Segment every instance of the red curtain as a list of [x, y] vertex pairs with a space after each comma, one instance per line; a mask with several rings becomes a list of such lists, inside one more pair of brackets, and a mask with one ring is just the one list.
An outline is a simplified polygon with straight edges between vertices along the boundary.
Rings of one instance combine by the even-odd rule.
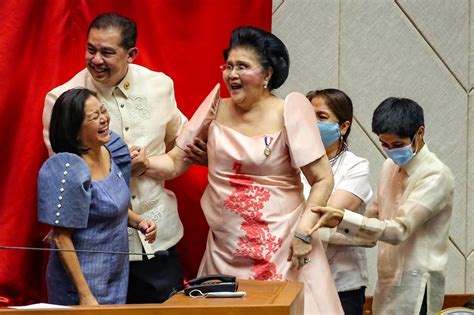
[[[174, 79], [176, 96], [179, 108], [190, 118], [200, 102], [217, 82], [221, 82], [221, 74], [218, 65], [223, 63], [222, 50], [226, 47], [231, 30], [239, 25], [256, 25], [270, 30], [272, 0], [143, 0], [139, 1], [123, 0], [13, 0], [0, 2], [0, 77], [0, 124], [2, 128], [0, 135], [2, 151], [0, 155], [0, 246], [21, 246], [44, 247], [41, 241], [49, 228], [37, 223], [36, 209], [37, 173], [47, 156], [42, 137], [42, 111], [45, 94], [51, 89], [65, 82], [84, 67], [84, 56], [87, 27], [91, 20], [100, 13], [113, 12], [130, 17], [137, 22], [139, 55], [135, 62], [157, 71], [162, 71]], [[194, 277], [204, 249], [208, 228], [200, 208], [199, 200], [207, 182], [207, 168], [195, 166], [186, 174], [166, 185], [177, 194], [180, 214], [185, 226], [185, 235], [179, 246], [186, 277]], [[6, 250], [0, 249], [0, 306], [3, 297], [10, 301], [2, 303], [20, 305], [45, 301], [44, 277], [47, 254], [39, 252]]]

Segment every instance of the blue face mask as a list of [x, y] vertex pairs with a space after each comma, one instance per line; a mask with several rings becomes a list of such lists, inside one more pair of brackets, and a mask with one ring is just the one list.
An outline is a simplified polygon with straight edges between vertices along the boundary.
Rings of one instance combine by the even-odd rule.
[[339, 139], [341, 135], [340, 134], [339, 126], [338, 122], [335, 122], [326, 121], [322, 122], [318, 122], [318, 125], [323, 143], [325, 148], [327, 148]]
[[412, 147], [412, 143], [410, 143], [410, 144], [404, 147], [391, 149], [385, 148], [386, 147], [383, 148], [388, 157], [396, 164], [399, 166], [402, 166], [409, 162], [416, 154], [413, 151]]

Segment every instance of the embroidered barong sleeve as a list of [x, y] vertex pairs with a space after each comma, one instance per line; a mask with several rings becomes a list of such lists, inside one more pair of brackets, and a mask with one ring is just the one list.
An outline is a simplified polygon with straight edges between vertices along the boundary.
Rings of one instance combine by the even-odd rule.
[[[371, 247], [375, 246], [377, 240], [373, 240], [361, 237], [345, 235], [339, 231], [331, 231], [334, 229], [329, 229], [331, 232], [327, 233], [322, 234], [324, 235], [328, 234], [327, 240], [322, 237], [321, 233], [319, 234], [322, 240], [333, 245], [341, 245], [361, 247]], [[321, 229], [318, 230], [321, 231]]]
[[[371, 218], [349, 211], [345, 211], [343, 219], [337, 229], [347, 234], [374, 240], [380, 240], [393, 245], [399, 244], [411, 236], [417, 229], [421, 225], [447, 206], [450, 202], [450, 196], [452, 193], [452, 179], [449, 174], [443, 170], [437, 171], [429, 171], [425, 170], [424, 174], [418, 174], [419, 178], [413, 180], [413, 184], [407, 187], [406, 193], [408, 193], [406, 200], [396, 209], [396, 213], [392, 219], [381, 220], [377, 218]], [[370, 211], [375, 213], [377, 204], [375, 199]]]
[[44, 105], [42, 117], [43, 127], [43, 139], [48, 151], [48, 155], [50, 156], [54, 154], [51, 147], [49, 136], [49, 130], [52, 111], [54, 105], [57, 98], [58, 97], [54, 94], [50, 92], [51, 93], [48, 93], [45, 99], [45, 103]]
[[172, 79], [168, 78], [171, 82], [171, 88], [169, 89], [168, 102], [166, 102], [171, 108], [173, 112], [170, 119], [167, 124], [166, 127], [165, 139], [164, 140], [166, 147], [166, 151], [170, 150], [175, 146], [175, 141], [180, 133], [187, 120], [186, 116], [178, 109], [174, 93], [174, 85]]

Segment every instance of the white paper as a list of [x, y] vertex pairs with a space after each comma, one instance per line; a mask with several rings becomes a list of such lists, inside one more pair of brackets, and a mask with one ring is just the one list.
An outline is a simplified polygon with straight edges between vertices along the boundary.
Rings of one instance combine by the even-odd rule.
[[53, 304], [43, 303], [37, 303], [35, 304], [28, 305], [22, 306], [10, 306], [7, 308], [18, 309], [42, 309], [61, 308], [71, 308], [70, 306], [66, 306]]

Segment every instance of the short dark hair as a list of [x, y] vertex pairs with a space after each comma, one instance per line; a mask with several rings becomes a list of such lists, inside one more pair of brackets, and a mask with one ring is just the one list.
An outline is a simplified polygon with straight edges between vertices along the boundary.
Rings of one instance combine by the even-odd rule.
[[384, 100], [374, 111], [372, 121], [372, 130], [375, 134], [379, 135], [383, 133], [394, 134], [402, 138], [413, 138], [420, 127], [424, 125], [424, 116], [422, 107], [414, 101], [406, 98], [391, 97]]
[[350, 125], [347, 131], [343, 137], [343, 141], [346, 142], [351, 130], [352, 123], [353, 117], [353, 105], [351, 100], [347, 94], [342, 91], [337, 89], [329, 88], [330, 89], [316, 90], [308, 92], [306, 96], [310, 102], [315, 97], [319, 97], [323, 98], [330, 109], [335, 115], [339, 122], [342, 123], [346, 121], [350, 121]]
[[87, 99], [91, 96], [97, 97], [95, 92], [89, 90], [84, 88], [73, 88], [62, 93], [56, 101], [53, 108], [51, 118], [49, 130], [49, 136], [52, 149], [55, 153], [66, 152], [73, 153], [79, 155], [86, 153], [90, 150], [82, 146], [78, 137], [85, 115], [84, 110]]
[[136, 46], [137, 34], [137, 28], [136, 23], [132, 20], [126, 17], [113, 13], [106, 13], [98, 16], [92, 21], [89, 27], [87, 35], [89, 35], [91, 29], [96, 29], [101, 30], [110, 28], [119, 30], [121, 33], [121, 41], [119, 45], [123, 48], [127, 50]]
[[233, 29], [229, 43], [229, 47], [224, 50], [224, 59], [227, 60], [229, 53], [232, 49], [240, 47], [250, 49], [254, 51], [259, 56], [262, 67], [266, 70], [272, 69], [273, 73], [268, 85], [269, 90], [278, 88], [284, 83], [288, 76], [289, 72], [289, 63], [290, 63], [288, 51], [286, 47], [280, 39], [270, 32], [256, 27], [248, 26], [244, 26]]

